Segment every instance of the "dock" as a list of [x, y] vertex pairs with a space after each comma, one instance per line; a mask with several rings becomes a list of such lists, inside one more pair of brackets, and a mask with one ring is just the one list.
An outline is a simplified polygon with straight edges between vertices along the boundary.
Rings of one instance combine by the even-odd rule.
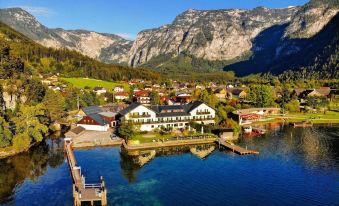
[[89, 205], [93, 206], [96, 205], [107, 206], [107, 191], [105, 187], [105, 183], [103, 177], [100, 177], [100, 183], [92, 184], [88, 184], [85, 182], [85, 178], [83, 174], [81, 174], [81, 167], [77, 165], [77, 163], [73, 152], [72, 145], [72, 141], [65, 138], [65, 152], [70, 170], [73, 182], [73, 192], [74, 206]]
[[219, 139], [220, 140], [216, 141], [219, 145], [219, 147], [222, 146], [228, 149], [233, 151], [233, 152], [238, 154], [241, 155], [258, 154], [259, 154], [259, 152], [254, 150], [249, 150], [245, 148], [235, 145], [229, 143], [223, 140]]
[[292, 127], [312, 127], [313, 125], [313, 123], [309, 121], [303, 121], [301, 122], [293, 122], [290, 124], [294, 126]]

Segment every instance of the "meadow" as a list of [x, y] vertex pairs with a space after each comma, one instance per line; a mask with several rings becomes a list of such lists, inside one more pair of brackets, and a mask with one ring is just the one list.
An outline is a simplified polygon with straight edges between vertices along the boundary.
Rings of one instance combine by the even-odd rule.
[[101, 80], [86, 78], [61, 78], [61, 80], [65, 81], [72, 84], [74, 86], [78, 88], [83, 88], [87, 87], [92, 88], [99, 86], [97, 87], [103, 87], [110, 91], [112, 91], [113, 88], [117, 86], [123, 86], [125, 90], [125, 91], [129, 91], [129, 86], [127, 83], [121, 82], [113, 82]]

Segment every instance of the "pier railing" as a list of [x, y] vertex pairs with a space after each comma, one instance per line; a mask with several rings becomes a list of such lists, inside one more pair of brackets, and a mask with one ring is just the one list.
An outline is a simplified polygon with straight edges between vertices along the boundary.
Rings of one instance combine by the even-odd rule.
[[77, 166], [76, 160], [72, 149], [72, 142], [68, 139], [65, 138], [65, 151], [67, 158], [68, 163], [73, 181], [73, 191], [74, 205], [77, 206], [81, 206], [83, 202], [84, 203], [87, 203], [91, 205], [97, 205], [97, 202], [100, 202], [100, 205], [105, 206], [107, 205], [107, 192], [105, 187], [105, 183], [103, 177], [100, 177], [100, 183], [88, 184], [89, 183], [86, 184], [84, 175], [81, 174], [81, 167]]

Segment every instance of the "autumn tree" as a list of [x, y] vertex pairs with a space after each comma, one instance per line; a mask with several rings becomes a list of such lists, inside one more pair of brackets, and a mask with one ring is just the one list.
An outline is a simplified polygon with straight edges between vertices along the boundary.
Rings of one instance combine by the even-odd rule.
[[12, 119], [16, 127], [15, 131], [15, 135], [13, 139], [13, 147], [18, 151], [22, 151], [28, 148], [31, 142], [38, 142], [42, 141], [43, 137], [48, 131], [48, 127], [40, 122], [39, 117], [45, 115], [45, 110], [43, 104], [38, 104], [35, 106], [21, 105], [18, 112], [16, 117]]
[[51, 90], [47, 90], [46, 94], [43, 100], [43, 103], [47, 111], [48, 115], [51, 119], [53, 121], [60, 120], [63, 116], [65, 113], [65, 101], [64, 97], [59, 93], [61, 92]]
[[275, 104], [274, 99], [275, 101], [275, 96], [272, 87], [267, 85], [251, 85], [250, 87], [250, 91], [248, 95], [247, 99], [255, 104], [255, 106], [259, 107], [263, 107], [274, 106]]
[[12, 134], [9, 128], [9, 125], [4, 118], [0, 116], [0, 148], [3, 147], [9, 146], [11, 143], [12, 138]]

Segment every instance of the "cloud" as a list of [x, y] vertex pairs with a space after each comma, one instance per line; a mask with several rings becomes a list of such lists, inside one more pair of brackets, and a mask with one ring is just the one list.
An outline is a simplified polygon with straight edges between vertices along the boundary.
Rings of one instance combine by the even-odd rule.
[[19, 7], [34, 15], [39, 16], [50, 16], [56, 13], [50, 9], [46, 7], [41, 7], [25, 6], [16, 6]]
[[115, 34], [123, 38], [130, 40], [135, 40], [136, 36], [136, 34], [124, 33], [117, 33]]

